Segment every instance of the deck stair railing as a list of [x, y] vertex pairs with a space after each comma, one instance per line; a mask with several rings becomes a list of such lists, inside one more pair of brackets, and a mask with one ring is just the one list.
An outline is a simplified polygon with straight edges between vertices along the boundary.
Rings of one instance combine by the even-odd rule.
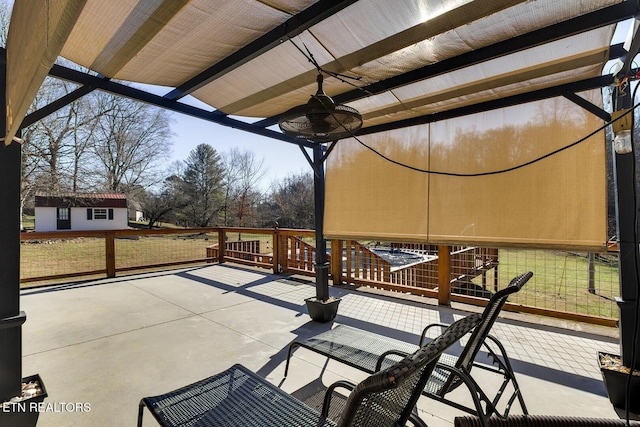
[[398, 242], [394, 242], [389, 246], [393, 249], [404, 250], [425, 255], [437, 255], [438, 251], [438, 245], [420, 243]]
[[[477, 277], [482, 275], [482, 286], [484, 291], [486, 291], [486, 272], [492, 269], [497, 269], [499, 264], [498, 255], [498, 249], [494, 248], [467, 247], [461, 246], [454, 246], [451, 250], [451, 287], [454, 292], [458, 291], [465, 293], [471, 285], [471, 281]], [[493, 287], [497, 292], [497, 274], [494, 276], [496, 280]]]
[[284, 246], [284, 253], [287, 254], [286, 261], [283, 265], [282, 272], [297, 272], [302, 274], [315, 272], [315, 246], [307, 242], [300, 237], [292, 235], [286, 235], [282, 242]]
[[343, 252], [343, 275], [341, 280], [348, 282], [359, 284], [373, 282], [386, 282], [390, 280], [391, 263], [380, 256], [367, 247], [353, 240], [348, 240], [345, 244], [345, 248]]
[[390, 282], [396, 285], [404, 286], [408, 286], [412, 288], [433, 290], [437, 288], [438, 284], [437, 278], [438, 276], [438, 257], [434, 255], [431, 259], [417, 263], [397, 268], [391, 273]]
[[[240, 263], [245, 263], [244, 260], [249, 264], [270, 268], [273, 262], [273, 256], [270, 254], [265, 254], [261, 252], [261, 240], [248, 240], [246, 241], [233, 241], [225, 242], [224, 247], [224, 255], [226, 259]], [[219, 260], [220, 256], [220, 251], [219, 244], [215, 244], [207, 247], [206, 252], [207, 258], [212, 260], [214, 259]]]

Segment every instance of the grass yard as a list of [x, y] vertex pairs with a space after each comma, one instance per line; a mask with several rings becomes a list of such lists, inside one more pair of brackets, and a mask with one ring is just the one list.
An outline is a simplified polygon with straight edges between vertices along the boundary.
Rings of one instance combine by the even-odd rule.
[[[22, 241], [21, 246], [21, 280], [32, 278], [99, 271], [106, 273], [106, 262], [105, 255], [106, 249], [105, 238], [74, 238], [72, 239], [49, 239], [33, 241]], [[206, 247], [217, 244], [218, 238], [217, 233], [208, 234], [198, 233], [132, 236], [115, 238], [115, 269], [123, 269], [153, 265], [206, 259]], [[268, 253], [272, 251], [272, 234], [243, 234], [231, 233], [228, 237], [228, 242], [240, 238], [245, 241], [250, 240], [260, 240], [261, 252]]]
[[20, 269], [21, 279], [44, 276], [101, 270], [105, 270], [105, 240], [94, 238], [75, 238], [77, 239], [26, 241], [21, 242], [21, 264]]
[[[500, 249], [499, 254], [499, 272], [500, 288], [506, 285], [511, 278], [526, 271], [532, 271], [535, 275], [518, 293], [510, 297], [510, 302], [556, 310], [612, 318], [618, 318], [618, 309], [614, 299], [619, 293], [617, 258], [597, 257], [594, 263], [593, 281], [594, 293], [589, 292], [589, 261], [586, 255], [561, 251], [526, 250], [522, 249]], [[487, 276], [487, 284], [493, 283], [493, 270]], [[480, 277], [473, 281], [480, 284]]]
[[217, 234], [203, 235], [205, 234], [189, 235], [152, 235], [141, 237], [137, 239], [121, 238], [115, 240], [116, 268], [123, 268], [187, 261], [206, 258], [206, 247], [217, 244]]
[[[34, 242], [28, 241], [21, 243], [21, 279], [45, 276], [60, 275], [69, 275], [80, 272], [106, 271], [105, 248], [105, 239], [99, 238], [75, 238], [38, 241]], [[137, 239], [129, 238], [117, 238], [115, 242], [116, 269], [202, 259], [206, 258], [206, 247], [217, 243], [217, 235], [199, 235], [195, 237], [191, 235], [159, 235], [141, 237]]]

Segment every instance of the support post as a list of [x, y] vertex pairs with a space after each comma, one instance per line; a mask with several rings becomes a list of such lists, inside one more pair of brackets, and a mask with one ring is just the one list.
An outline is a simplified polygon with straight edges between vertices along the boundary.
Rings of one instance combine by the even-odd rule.
[[275, 222], [272, 234], [272, 270], [274, 274], [278, 274], [281, 272], [280, 263], [280, 235], [278, 229], [278, 224], [279, 223]]
[[331, 259], [330, 264], [331, 274], [332, 280], [334, 285], [342, 283], [343, 261], [343, 241], [338, 239], [331, 239]]
[[324, 215], [325, 181], [324, 167], [323, 146], [318, 143], [313, 149], [314, 191], [316, 239], [315, 260], [316, 298], [306, 298], [306, 304], [309, 315], [313, 320], [321, 322], [329, 322], [335, 318], [340, 300], [341, 299], [329, 297], [328, 275], [329, 271], [329, 265], [327, 261], [326, 246], [323, 227]]
[[20, 213], [21, 145], [13, 141], [9, 146], [5, 146], [4, 142], [0, 142], [0, 170], [2, 170], [2, 185], [0, 185], [0, 197], [3, 207], [0, 211], [0, 403], [21, 394], [21, 376], [22, 372], [21, 353], [22, 348], [21, 327], [27, 316], [19, 310], [20, 266]]
[[219, 229], [218, 232], [218, 263], [222, 264], [223, 263], [225, 262], [225, 250], [226, 238], [226, 234], [224, 229]]
[[[620, 314], [619, 322], [620, 334], [620, 348], [623, 365], [630, 368], [640, 370], [640, 345], [636, 345], [635, 360], [632, 359], [634, 338], [633, 333], [635, 328], [640, 326], [636, 324], [635, 308], [639, 295], [638, 289], [640, 285], [636, 280], [638, 268], [637, 261], [638, 248], [635, 237], [638, 230], [637, 217], [636, 213], [638, 196], [635, 192], [634, 186], [636, 162], [633, 153], [637, 152], [637, 146], [632, 153], [622, 154], [613, 152], [614, 164], [615, 203], [617, 219], [619, 246], [619, 279], [620, 297], [616, 299]], [[628, 91], [623, 92], [615, 90], [614, 95], [615, 110], [631, 107], [631, 100]]]
[[115, 232], [107, 232], [105, 235], [106, 270], [107, 277], [112, 278], [116, 277], [115, 254]]
[[588, 256], [588, 292], [594, 295], [596, 291], [595, 286], [595, 253], [589, 251]]
[[316, 235], [315, 269], [316, 285], [316, 297], [318, 300], [325, 301], [329, 298], [328, 277], [328, 272], [329, 266], [327, 262], [326, 251], [326, 242], [324, 238], [324, 231], [323, 227], [324, 215], [325, 187], [325, 176], [324, 172], [322, 146], [318, 143], [313, 149], [314, 188], [315, 223]]
[[[26, 313], [19, 311], [20, 286], [20, 215], [21, 167], [21, 145], [16, 142], [12, 142], [7, 146], [4, 141], [0, 141], [0, 169], [2, 173], [2, 183], [0, 187], [0, 198], [3, 207], [0, 211], [0, 403], [21, 394], [22, 354], [21, 326], [26, 319]], [[5, 50], [0, 58], [0, 102], [2, 113], [0, 121], [0, 134], [4, 137], [6, 133], [6, 63]]]

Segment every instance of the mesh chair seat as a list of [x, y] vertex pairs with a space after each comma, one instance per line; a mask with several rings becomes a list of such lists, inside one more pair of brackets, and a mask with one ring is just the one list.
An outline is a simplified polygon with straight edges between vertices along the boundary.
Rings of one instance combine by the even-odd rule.
[[[321, 414], [306, 405], [260, 377], [242, 365], [236, 364], [227, 370], [216, 375], [162, 395], [143, 398], [141, 402], [140, 415], [144, 405], [149, 409], [161, 426], [166, 427], [225, 426], [268, 427], [296, 427], [307, 425], [322, 427], [336, 426], [334, 422], [321, 416]], [[139, 418], [141, 427], [141, 415]]]
[[[285, 371], [285, 377], [288, 373], [288, 368], [292, 350], [298, 346], [303, 347], [328, 357], [369, 373], [375, 372], [380, 356], [390, 351], [396, 351], [408, 354], [415, 352], [420, 346], [341, 324], [327, 331], [300, 342], [293, 342], [290, 346]], [[393, 364], [394, 360], [388, 357], [383, 364], [383, 368]]]

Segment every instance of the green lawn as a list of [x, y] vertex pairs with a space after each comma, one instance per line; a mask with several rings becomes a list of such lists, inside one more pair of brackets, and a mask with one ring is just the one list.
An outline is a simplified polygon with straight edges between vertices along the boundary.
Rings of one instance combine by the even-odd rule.
[[[505, 286], [511, 278], [525, 271], [534, 271], [534, 276], [523, 288], [520, 292], [510, 297], [511, 302], [555, 310], [613, 318], [618, 318], [618, 309], [613, 298], [619, 293], [617, 260], [597, 257], [594, 266], [594, 293], [589, 293], [589, 261], [585, 254], [574, 254], [570, 252], [515, 249], [502, 249], [499, 253], [499, 271], [500, 287]], [[493, 283], [493, 271], [487, 275], [487, 283]], [[474, 282], [480, 285], [480, 278], [476, 278]]]

